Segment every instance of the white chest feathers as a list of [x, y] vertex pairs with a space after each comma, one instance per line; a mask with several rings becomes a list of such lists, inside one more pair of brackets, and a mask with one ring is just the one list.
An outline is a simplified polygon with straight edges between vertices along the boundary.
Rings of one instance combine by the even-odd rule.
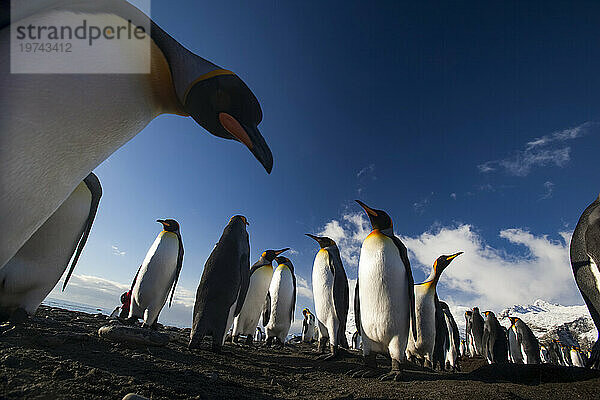
[[315, 312], [318, 320], [327, 326], [329, 320], [338, 318], [335, 312], [335, 307], [333, 293], [334, 279], [334, 275], [330, 267], [329, 253], [322, 248], [316, 255], [313, 267], [312, 278], [313, 293], [315, 305]]

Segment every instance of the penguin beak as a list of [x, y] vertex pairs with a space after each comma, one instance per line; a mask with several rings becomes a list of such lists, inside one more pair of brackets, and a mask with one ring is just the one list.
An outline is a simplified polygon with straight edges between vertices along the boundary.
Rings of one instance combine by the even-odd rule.
[[167, 226], [166, 220], [157, 219], [156, 222], [160, 223], [164, 226]]
[[321, 244], [321, 238], [317, 236], [310, 234], [306, 233], [308, 234], [304, 234], [307, 236], [315, 240], [320, 246]]
[[283, 249], [275, 251], [275, 255], [277, 256], [286, 251], [290, 249], [291, 248], [287, 248]]
[[355, 200], [365, 211], [366, 212], [371, 216], [377, 217], [378, 216], [377, 212], [372, 209], [365, 204], [359, 200]]
[[464, 253], [465, 252], [460, 252], [456, 253], [452, 255], [447, 257], [447, 261], [451, 261], [452, 260], [458, 256]]
[[241, 124], [232, 116], [222, 111], [219, 115], [219, 121], [223, 128], [228, 132], [236, 139], [245, 145], [270, 175], [273, 165], [273, 157], [270, 149], [257, 127], [251, 126], [246, 126]]

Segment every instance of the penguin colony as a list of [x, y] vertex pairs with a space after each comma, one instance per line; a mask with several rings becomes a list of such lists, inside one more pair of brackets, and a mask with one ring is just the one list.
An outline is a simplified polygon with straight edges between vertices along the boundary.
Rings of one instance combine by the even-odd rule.
[[[244, 143], [269, 173], [273, 167], [272, 153], [257, 128], [263, 117], [258, 100], [238, 76], [188, 51], [151, 20], [152, 79], [126, 75], [108, 80], [103, 74], [82, 81], [73, 75], [45, 76], [3, 76], [0, 81], [6, 113], [0, 115], [0, 124], [12, 139], [0, 149], [0, 169], [6, 190], [0, 206], [0, 220], [6, 233], [0, 240], [0, 320], [16, 320], [33, 314], [71, 264], [63, 284], [63, 291], [87, 242], [102, 193], [100, 182], [92, 170], [163, 112], [191, 117], [212, 135]], [[504, 329], [492, 311], [481, 313], [477, 306], [465, 313], [466, 331], [462, 340], [449, 306], [438, 298], [437, 285], [443, 272], [462, 252], [439, 256], [433, 263], [431, 274], [424, 282], [415, 284], [406, 247], [394, 233], [392, 220], [388, 213], [357, 201], [369, 218], [372, 230], [361, 246], [354, 305], [356, 329], [349, 346], [346, 334], [350, 295], [348, 281], [337, 244], [331, 238], [306, 234], [320, 245], [311, 271], [315, 311], [303, 310], [302, 341], [312, 343], [317, 339], [318, 358], [325, 360], [340, 358], [350, 347], [361, 350], [365, 365], [351, 372], [351, 376], [398, 380], [410, 362], [429, 369], [460, 370], [459, 357], [483, 357], [490, 363], [538, 364], [544, 362], [568, 366], [600, 368], [600, 339], [588, 355], [575, 344], [565, 344], [555, 340], [542, 346], [524, 321], [510, 316], [511, 327]], [[202, 348], [205, 337], [211, 337], [210, 350], [220, 352], [231, 327], [233, 343], [263, 341], [268, 345], [285, 346], [294, 317], [296, 300], [296, 278], [293, 262], [281, 254], [290, 248], [264, 251], [251, 267], [247, 217], [236, 215], [231, 218], [205, 264], [196, 295], [189, 349]], [[144, 328], [157, 329], [158, 316], [166, 303], [171, 306], [183, 262], [184, 250], [180, 224], [174, 219], [159, 219], [162, 228], [140, 265], [131, 286], [131, 304], [126, 322], [134, 325], [142, 318]], [[596, 326], [600, 326], [600, 196], [581, 215], [571, 242], [571, 263], [575, 279]], [[110, 114], [117, 112], [101, 93], [89, 101], [69, 104], [69, 115], [90, 115], [87, 104], [93, 104], [96, 119], [74, 121], [66, 116], [63, 103], [51, 97], [63, 87], [79, 85], [84, 93], [97, 93], [80, 86], [87, 84], [113, 92], [128, 90], [130, 109], [117, 110], [122, 117], [118, 125], [112, 125]], [[16, 17], [31, 22], [65, 13], [101, 12], [136, 23], [149, 18], [127, 2], [116, 0], [98, 5], [108, 9], [94, 9], [56, 2]], [[41, 134], [19, 122], [46, 115], [30, 111], [42, 107], [36, 101], [58, 106], [50, 112], [64, 122]], [[389, 356], [390, 372], [378, 374], [376, 355]], [[27, 96], [27, 105], [20, 101], [20, 92], [42, 87], [47, 96]], [[69, 165], [55, 160], [73, 159], [71, 143], [86, 149]], [[0, 33], [5, 40], [10, 20], [0, 17]], [[43, 197], [33, 195], [40, 186], [49, 188]], [[19, 173], [27, 165], [28, 176]], [[14, 153], [23, 157], [14, 163]], [[46, 125], [42, 122], [31, 121], [31, 125]], [[261, 314], [264, 332], [258, 325]], [[143, 96], [147, 102], [135, 101]], [[6, 69], [6, 58], [0, 64]]]

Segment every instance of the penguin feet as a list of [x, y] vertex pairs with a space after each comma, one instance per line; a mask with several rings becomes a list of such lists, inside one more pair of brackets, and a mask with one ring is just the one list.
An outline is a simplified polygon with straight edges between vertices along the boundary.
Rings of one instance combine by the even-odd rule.
[[389, 372], [378, 377], [379, 381], [394, 381], [398, 382], [399, 381], [403, 381], [402, 376], [403, 378], [402, 371], [395, 371], [393, 370]]
[[339, 351], [338, 350], [337, 346], [331, 346], [331, 353], [329, 354], [322, 354], [316, 358], [318, 359], [316, 360], [327, 361], [339, 359], [341, 355]]
[[250, 335], [249, 334], [246, 338], [245, 344], [248, 346], [253, 346], [253, 337]]

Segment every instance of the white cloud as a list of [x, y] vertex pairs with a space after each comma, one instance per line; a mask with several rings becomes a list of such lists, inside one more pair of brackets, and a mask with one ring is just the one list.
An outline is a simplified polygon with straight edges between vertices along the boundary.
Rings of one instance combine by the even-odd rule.
[[121, 256], [127, 255], [125, 251], [121, 251], [117, 246], [113, 245], [111, 247], [113, 256], [114, 255]]
[[487, 173], [502, 169], [508, 174], [518, 176], [525, 176], [529, 174], [534, 167], [539, 167], [553, 165], [559, 167], [565, 166], [570, 160], [571, 147], [549, 148], [552, 144], [556, 144], [575, 139], [580, 137], [598, 128], [599, 123], [593, 122], [587, 122], [578, 126], [554, 132], [550, 134], [535, 139], [525, 144], [525, 149], [514, 152], [513, 154], [503, 159], [490, 161], [478, 165], [478, 169], [483, 173]]
[[299, 253], [298, 251], [292, 248], [291, 247], [288, 251], [287, 249], [287, 253], [291, 255], [298, 255]]
[[[370, 174], [373, 174], [375, 170], [375, 164], [371, 164], [366, 167], [362, 168], [356, 175], [357, 178], [360, 178]], [[373, 179], [376, 179], [374, 176]]]
[[453, 200], [456, 200], [457, 198], [457, 194], [455, 193], [451, 193], [450, 196]]
[[308, 300], [312, 300], [313, 297], [312, 288], [309, 284], [307, 280], [301, 276], [297, 274], [296, 275], [296, 286], [297, 296], [301, 296], [310, 299]]

